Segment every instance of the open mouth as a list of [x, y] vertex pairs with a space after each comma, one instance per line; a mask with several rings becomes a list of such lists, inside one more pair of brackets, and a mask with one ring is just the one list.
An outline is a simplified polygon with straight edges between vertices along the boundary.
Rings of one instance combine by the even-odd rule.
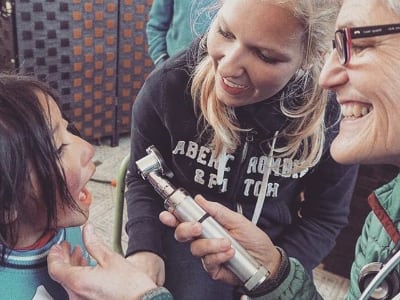
[[79, 202], [88, 206], [92, 203], [92, 196], [88, 189], [86, 187], [82, 189], [79, 194]]
[[345, 104], [341, 104], [341, 111], [344, 118], [356, 119], [361, 118], [365, 116], [370, 113], [373, 109], [372, 105], [367, 104], [363, 103], [343, 103]]
[[235, 83], [232, 82], [225, 78], [223, 78], [224, 83], [228, 86], [234, 88], [242, 89], [246, 89], [247, 87], [247, 86]]
[[235, 95], [239, 94], [243, 92], [249, 88], [249, 86], [236, 83], [231, 81], [226, 78], [222, 77], [222, 81], [224, 90], [233, 95]]

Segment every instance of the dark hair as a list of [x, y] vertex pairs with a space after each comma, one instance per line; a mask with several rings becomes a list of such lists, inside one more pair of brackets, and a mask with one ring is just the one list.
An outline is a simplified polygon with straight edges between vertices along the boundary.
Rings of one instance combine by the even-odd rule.
[[[63, 205], [79, 211], [79, 208], [70, 194], [66, 183], [64, 171], [60, 162], [60, 158], [55, 145], [48, 115], [50, 96], [57, 102], [58, 98], [54, 90], [43, 83], [33, 78], [24, 76], [0, 74], [0, 234], [2, 246], [1, 260], [3, 260], [6, 253], [6, 248], [12, 249], [17, 241], [18, 228], [19, 220], [8, 222], [15, 217], [15, 212], [22, 211], [27, 200], [42, 204], [47, 214], [47, 227], [55, 226], [57, 218], [57, 195], [59, 195]], [[37, 92], [41, 92], [47, 97], [47, 109], [40, 103]], [[32, 182], [32, 173], [35, 177], [35, 187]]]

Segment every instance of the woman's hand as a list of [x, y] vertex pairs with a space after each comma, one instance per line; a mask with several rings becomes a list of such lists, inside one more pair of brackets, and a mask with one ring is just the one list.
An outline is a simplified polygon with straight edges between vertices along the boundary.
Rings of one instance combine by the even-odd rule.
[[[232, 211], [221, 204], [207, 201], [201, 196], [196, 196], [195, 201], [221, 225], [227, 230], [230, 235], [250, 253], [259, 263], [263, 265], [270, 271], [272, 276], [277, 271], [281, 261], [280, 254], [266, 234], [242, 215]], [[208, 239], [200, 238], [202, 231], [201, 223], [195, 222], [185, 222], [181, 223], [170, 213], [165, 211], [160, 214], [160, 222], [172, 227], [176, 227], [175, 234], [175, 238], [181, 242], [191, 241], [191, 251], [193, 255], [202, 258], [203, 266], [213, 279], [220, 280], [233, 285], [240, 285], [241, 283], [237, 277], [228, 269], [223, 264], [234, 256], [234, 250], [229, 240], [225, 238]]]
[[165, 281], [165, 267], [163, 259], [157, 255], [151, 252], [138, 252], [126, 258], [134, 267], [142, 272], [146, 273], [158, 286], [163, 286]]

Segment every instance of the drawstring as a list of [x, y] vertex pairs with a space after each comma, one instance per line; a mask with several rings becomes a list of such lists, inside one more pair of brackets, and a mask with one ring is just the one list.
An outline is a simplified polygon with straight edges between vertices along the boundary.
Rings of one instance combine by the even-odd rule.
[[275, 146], [275, 145], [279, 131], [276, 131], [273, 139], [269, 154], [268, 155], [267, 159], [264, 163], [264, 172], [262, 180], [262, 182], [254, 211], [252, 219], [252, 223], [257, 224], [261, 214], [266, 194], [269, 178], [271, 171], [272, 167], [273, 153]]
[[[271, 145], [270, 151], [264, 164], [264, 172], [260, 189], [252, 219], [253, 224], [257, 224], [261, 214], [266, 194], [269, 178], [271, 172], [273, 159], [273, 154], [277, 138], [279, 131], [276, 131]], [[218, 157], [217, 180], [217, 185], [221, 186], [223, 184], [224, 174], [226, 166], [228, 160], [228, 156], [226, 152], [226, 147], [224, 146], [221, 152]], [[242, 207], [240, 203], [237, 203], [237, 211], [242, 214]]]
[[217, 178], [217, 185], [222, 186], [224, 177], [224, 174], [226, 166], [228, 160], [228, 156], [226, 152], [226, 148], [224, 145], [223, 148], [221, 152], [218, 157], [218, 161]]

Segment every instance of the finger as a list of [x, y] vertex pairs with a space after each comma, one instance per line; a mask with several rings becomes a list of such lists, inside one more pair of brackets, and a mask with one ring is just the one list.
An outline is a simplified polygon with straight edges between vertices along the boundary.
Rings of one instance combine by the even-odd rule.
[[233, 257], [234, 253], [233, 249], [223, 253], [208, 255], [202, 258], [203, 267], [209, 274], [214, 280], [222, 280], [230, 283], [235, 285], [240, 283], [237, 277], [231, 272], [226, 269], [223, 264]]
[[231, 248], [230, 250], [224, 252], [220, 252], [215, 254], [210, 254], [203, 257], [203, 261], [207, 268], [206, 269], [207, 271], [211, 271], [220, 269], [222, 265], [230, 260], [234, 255], [235, 251]]
[[202, 232], [202, 227], [200, 223], [196, 222], [184, 222], [180, 224], [176, 227], [175, 234], [175, 239], [180, 242], [183, 242], [190, 241], [201, 236]]
[[229, 251], [232, 247], [231, 243], [228, 239], [224, 238], [217, 238], [213, 239], [200, 239], [196, 240], [191, 243], [190, 248], [192, 255], [199, 257], [202, 257], [211, 254], [215, 254], [217, 253]]
[[227, 229], [234, 227], [238, 227], [238, 223], [249, 221], [244, 217], [240, 214], [233, 211], [219, 203], [215, 202], [207, 201], [202, 195], [197, 195], [194, 200], [205, 210], [220, 224]]
[[68, 260], [68, 262], [69, 262], [71, 250], [71, 247], [69, 243], [65, 241], [62, 241], [59, 246], [61, 247], [60, 250], [61, 252], [62, 250], [62, 256], [63, 254], [64, 258]]
[[110, 259], [108, 258], [114, 254], [96, 235], [94, 226], [90, 223], [86, 223], [83, 228], [83, 240], [88, 252], [97, 262], [101, 266], [105, 266]]
[[70, 257], [71, 263], [71, 265], [76, 266], [80, 265], [81, 257], [83, 256], [83, 252], [80, 246], [75, 246], [72, 252]]
[[165, 225], [169, 226], [170, 227], [176, 227], [179, 223], [179, 222], [174, 215], [167, 211], [162, 211], [159, 216], [160, 221]]
[[75, 246], [75, 247], [71, 255], [71, 264], [74, 266], [87, 266], [88, 264], [87, 259], [88, 258], [84, 257], [82, 248], [79, 246]]
[[68, 276], [68, 269], [71, 265], [69, 263], [69, 253], [70, 252], [66, 253], [65, 249], [66, 248], [61, 245], [56, 245], [52, 246], [47, 257], [49, 275], [50, 275], [52, 279], [58, 282], [62, 282], [64, 277]]

